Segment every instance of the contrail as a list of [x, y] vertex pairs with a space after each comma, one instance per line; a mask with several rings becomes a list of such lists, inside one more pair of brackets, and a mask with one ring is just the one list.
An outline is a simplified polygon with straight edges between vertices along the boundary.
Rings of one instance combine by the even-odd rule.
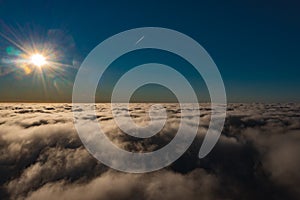
[[144, 39], [144, 36], [143, 36], [134, 44], [136, 45]]

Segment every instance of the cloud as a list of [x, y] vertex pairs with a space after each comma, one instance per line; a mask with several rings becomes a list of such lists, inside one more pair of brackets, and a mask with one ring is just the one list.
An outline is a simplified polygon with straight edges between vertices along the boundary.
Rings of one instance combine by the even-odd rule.
[[[197, 136], [189, 149], [175, 162], [164, 169], [155, 172], [143, 174], [131, 174], [117, 172], [105, 166], [92, 157], [83, 146], [74, 128], [71, 105], [65, 104], [0, 104], [0, 196], [4, 199], [139, 199], [297, 199], [300, 195], [300, 178], [298, 170], [300, 166], [300, 117], [298, 113], [300, 106], [296, 104], [229, 104], [228, 113], [222, 135], [217, 144], [210, 154], [203, 159], [198, 159], [198, 152], [206, 132], [210, 119], [210, 110], [208, 104], [201, 104], [201, 118]], [[117, 145], [129, 151], [140, 152], [149, 152], [160, 148], [169, 143], [176, 134], [180, 121], [180, 110], [176, 104], [166, 104], [168, 119], [161, 132], [150, 138], [140, 139], [124, 134], [116, 125], [112, 117], [108, 104], [97, 104], [97, 117], [86, 117], [85, 120], [98, 120], [109, 138]], [[150, 122], [147, 113], [151, 104], [132, 104], [129, 110], [136, 124], [146, 125]], [[191, 128], [196, 125], [195, 117], [191, 114], [185, 117], [183, 122]]]
[[262, 157], [263, 163], [263, 169], [269, 173], [271, 180], [283, 187], [287, 190], [300, 195], [300, 188], [298, 187], [300, 184], [300, 174], [298, 169], [300, 168], [300, 159], [299, 155], [300, 149], [300, 130], [295, 131], [279, 132], [277, 134], [269, 135], [269, 133], [262, 132], [257, 132], [256, 130], [248, 129], [245, 133], [251, 140], [255, 145], [259, 151]]
[[86, 184], [67, 184], [64, 182], [60, 182], [46, 185], [40, 189], [30, 194], [28, 198], [31, 199], [51, 199], [55, 198], [57, 199], [61, 198], [80, 199], [142, 199], [140, 198], [149, 199], [180, 199], [184, 198], [191, 199], [198, 199], [200, 196], [203, 199], [210, 199], [215, 196], [214, 190], [218, 187], [217, 179], [211, 175], [206, 174], [203, 170], [199, 169], [185, 175], [168, 171], [163, 171], [145, 175], [136, 175], [120, 173], [110, 171], [105, 173]]

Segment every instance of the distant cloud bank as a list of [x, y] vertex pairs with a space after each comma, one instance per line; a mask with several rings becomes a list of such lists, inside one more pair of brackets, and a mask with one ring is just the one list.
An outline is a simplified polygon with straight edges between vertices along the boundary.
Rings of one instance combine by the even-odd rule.
[[[150, 199], [287, 199], [298, 199], [300, 195], [300, 104], [229, 104], [225, 126], [221, 137], [212, 152], [203, 159], [198, 159], [198, 152], [210, 121], [210, 113], [209, 104], [201, 104], [201, 120], [197, 136], [192, 145], [183, 156], [169, 167], [155, 172], [143, 174], [130, 174], [118, 172], [105, 166], [92, 157], [83, 146], [74, 128], [70, 104], [0, 104], [0, 193], [1, 199]], [[180, 120], [180, 110], [176, 104], [165, 104], [169, 118], [161, 132], [151, 138], [145, 139], [139, 139], [123, 134], [116, 126], [109, 109], [108, 104], [97, 104], [97, 117], [86, 118], [86, 120], [98, 120], [104, 128], [108, 137], [117, 145], [127, 150], [137, 152], [152, 151], [165, 145], [175, 136]], [[134, 121], [139, 124], [146, 124], [149, 119], [147, 114], [150, 104], [132, 104], [130, 110]], [[193, 116], [186, 116], [185, 121], [189, 126], [193, 126]]]

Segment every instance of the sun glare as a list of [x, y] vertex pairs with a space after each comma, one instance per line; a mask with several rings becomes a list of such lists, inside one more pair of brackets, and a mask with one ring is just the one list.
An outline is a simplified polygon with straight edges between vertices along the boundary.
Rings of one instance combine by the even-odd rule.
[[30, 57], [31, 63], [38, 67], [41, 67], [46, 64], [46, 59], [43, 55], [39, 54], [35, 54]]

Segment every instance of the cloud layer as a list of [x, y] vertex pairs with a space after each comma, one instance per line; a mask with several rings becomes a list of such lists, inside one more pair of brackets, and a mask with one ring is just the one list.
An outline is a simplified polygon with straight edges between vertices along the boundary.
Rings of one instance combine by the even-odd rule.
[[[201, 104], [201, 119], [197, 137], [191, 146], [182, 157], [170, 166], [155, 172], [143, 174], [130, 174], [118, 172], [105, 166], [92, 157], [83, 146], [74, 128], [70, 104], [0, 104], [0, 191], [1, 199], [299, 199], [300, 195], [300, 155], [300, 105], [296, 104], [229, 104], [225, 126], [221, 137], [212, 152], [203, 159], [198, 159], [197, 155], [210, 120], [210, 110], [208, 104]], [[85, 116], [85, 120], [98, 120], [104, 128], [107, 135], [115, 144], [127, 150], [137, 152], [147, 152], [155, 150], [167, 144], [176, 134], [180, 120], [180, 110], [177, 104], [165, 104], [168, 116], [168, 120], [160, 133], [148, 139], [138, 139], [123, 133], [115, 124], [107, 104], [97, 104], [97, 117]], [[148, 124], [149, 120], [147, 113], [151, 104], [132, 104], [130, 110], [131, 115], [136, 123], [142, 125]], [[184, 123], [191, 127], [195, 126], [193, 115], [184, 117]]]

